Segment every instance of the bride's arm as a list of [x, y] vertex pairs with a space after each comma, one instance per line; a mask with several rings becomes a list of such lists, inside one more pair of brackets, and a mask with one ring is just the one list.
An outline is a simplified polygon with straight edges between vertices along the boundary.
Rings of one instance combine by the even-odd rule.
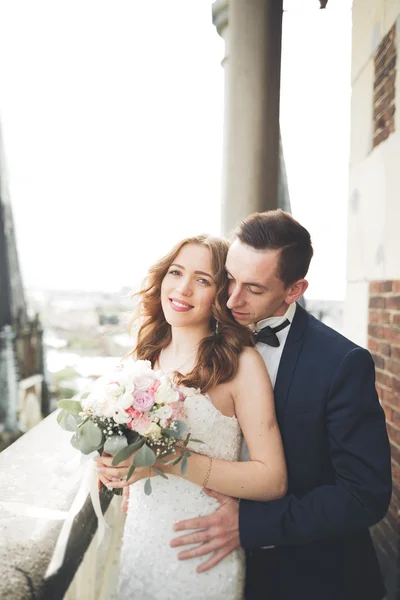
[[[232, 383], [232, 387], [236, 414], [249, 450], [250, 462], [235, 462], [213, 459], [211, 463], [208, 457], [193, 453], [187, 463], [187, 470], [184, 478], [202, 486], [209, 471], [206, 488], [237, 498], [264, 501], [280, 498], [285, 495], [287, 488], [287, 475], [282, 442], [276, 418], [272, 386], [262, 358], [255, 349], [246, 348], [240, 356], [238, 373]], [[164, 472], [181, 476], [179, 465], [164, 467]]]

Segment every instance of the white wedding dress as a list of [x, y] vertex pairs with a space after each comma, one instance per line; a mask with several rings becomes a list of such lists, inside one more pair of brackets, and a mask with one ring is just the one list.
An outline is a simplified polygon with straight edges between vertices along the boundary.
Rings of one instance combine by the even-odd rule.
[[[152, 495], [145, 496], [143, 480], [131, 486], [128, 512], [125, 524], [120, 561], [119, 600], [176, 600], [182, 598], [186, 600], [241, 600], [243, 596], [245, 569], [243, 549], [237, 549], [210, 570], [200, 574], [196, 572], [196, 567], [207, 560], [208, 556], [179, 561], [176, 554], [183, 548], [170, 548], [170, 540], [180, 534], [173, 531], [173, 525], [177, 521], [212, 513], [218, 508], [219, 502], [203, 493], [201, 487], [176, 476], [169, 476], [168, 480], [158, 476], [152, 478]], [[238, 461], [242, 438], [237, 418], [224, 416], [214, 407], [209, 396], [195, 393], [185, 399], [185, 410], [187, 423], [194, 439], [202, 440], [202, 444], [193, 443], [190, 449], [214, 458], [230, 461]]]

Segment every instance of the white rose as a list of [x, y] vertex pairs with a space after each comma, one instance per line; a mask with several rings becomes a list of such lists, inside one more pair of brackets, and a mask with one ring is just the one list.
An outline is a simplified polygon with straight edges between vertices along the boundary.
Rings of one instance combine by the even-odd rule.
[[172, 408], [167, 404], [165, 404], [152, 413], [153, 414], [151, 415], [163, 420], [165, 419], [169, 419], [172, 415]]
[[137, 390], [141, 390], [144, 391], [151, 387], [155, 381], [155, 377], [151, 377], [148, 375], [143, 375], [134, 378], [134, 385]]
[[120, 409], [117, 408], [114, 412], [113, 417], [114, 421], [118, 424], [124, 424], [128, 422], [130, 418], [129, 415], [126, 414], [124, 410]]
[[179, 393], [172, 388], [169, 382], [166, 379], [159, 387], [156, 392], [155, 398], [156, 404], [168, 404], [176, 402], [179, 400]]
[[160, 439], [162, 435], [162, 431], [160, 427], [156, 423], [152, 422], [146, 430], [145, 437], [150, 437], [154, 440], [156, 440]]
[[134, 399], [132, 393], [128, 392], [126, 392], [121, 396], [119, 397], [116, 403], [116, 406], [121, 409], [125, 410], [132, 406]]

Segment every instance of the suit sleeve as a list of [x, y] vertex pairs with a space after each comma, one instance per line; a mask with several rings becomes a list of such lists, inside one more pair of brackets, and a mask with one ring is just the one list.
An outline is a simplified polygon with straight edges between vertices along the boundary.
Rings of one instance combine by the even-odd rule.
[[386, 513], [391, 497], [391, 475], [390, 448], [385, 425], [385, 418], [376, 393], [374, 364], [368, 351], [355, 347], [344, 358], [331, 385], [327, 403], [326, 424], [331, 460], [335, 473], [335, 483], [314, 488], [300, 498], [289, 493], [282, 499], [266, 502], [240, 501], [239, 524], [241, 543], [245, 549], [254, 549], [271, 545], [291, 545], [302, 544], [348, 533], [371, 526], [383, 518]]

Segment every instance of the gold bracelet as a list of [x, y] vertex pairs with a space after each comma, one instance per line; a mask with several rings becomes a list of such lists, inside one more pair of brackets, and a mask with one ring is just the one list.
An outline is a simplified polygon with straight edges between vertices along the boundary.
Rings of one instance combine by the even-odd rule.
[[212, 465], [212, 459], [210, 456], [209, 461], [209, 463], [208, 468], [206, 473], [205, 478], [203, 482], [202, 487], [205, 488], [208, 482], [211, 471]]

